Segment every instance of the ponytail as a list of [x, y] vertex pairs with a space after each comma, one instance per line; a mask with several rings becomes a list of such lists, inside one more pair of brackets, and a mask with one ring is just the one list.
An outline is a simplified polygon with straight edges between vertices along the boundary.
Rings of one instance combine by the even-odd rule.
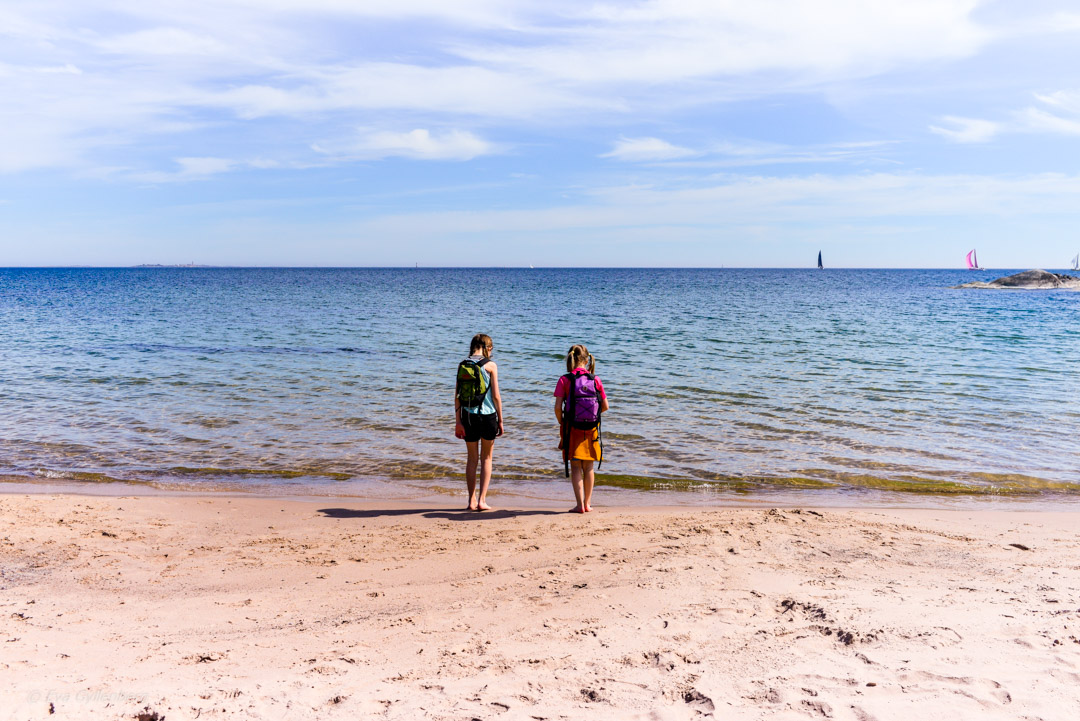
[[566, 357], [566, 363], [567, 371], [571, 373], [578, 367], [587, 367], [588, 373], [595, 374], [595, 358], [590, 354], [585, 346], [580, 344], [577, 344], [571, 347]]

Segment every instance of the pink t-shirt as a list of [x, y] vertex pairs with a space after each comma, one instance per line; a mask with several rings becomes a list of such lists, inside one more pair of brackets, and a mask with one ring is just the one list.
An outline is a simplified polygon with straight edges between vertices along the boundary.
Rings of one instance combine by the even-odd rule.
[[[568, 381], [565, 375], [560, 377], [553, 395], [564, 399], [567, 395], [567, 387]], [[600, 380], [597, 376], [595, 380], [597, 391], [601, 399], [606, 400], [606, 395]], [[575, 374], [583, 374], [588, 372], [583, 368], [576, 368], [574, 371]]]

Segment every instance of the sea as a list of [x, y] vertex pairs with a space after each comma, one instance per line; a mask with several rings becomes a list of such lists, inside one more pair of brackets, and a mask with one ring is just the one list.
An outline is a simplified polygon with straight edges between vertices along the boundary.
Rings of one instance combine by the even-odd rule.
[[[1080, 501], [1080, 293], [956, 289], [977, 274], [962, 270], [774, 269], [156, 268], [0, 269], [0, 488], [139, 489], [378, 499], [434, 498], [463, 501], [465, 445], [454, 437], [454, 372], [477, 331], [493, 337], [505, 415], [505, 435], [496, 442], [492, 503], [528, 503], [571, 498], [557, 446], [553, 391], [571, 344], [584, 343], [594, 355], [612, 407], [603, 420], [604, 461], [597, 473], [597, 503], [662, 504], [971, 505], [994, 499], [1051, 507]], [[977, 273], [982, 281], [1016, 271]]]

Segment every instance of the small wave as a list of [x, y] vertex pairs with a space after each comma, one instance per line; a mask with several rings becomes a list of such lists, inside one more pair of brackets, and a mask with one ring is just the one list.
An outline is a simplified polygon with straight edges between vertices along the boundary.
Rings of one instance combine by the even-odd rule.
[[104, 473], [84, 471], [65, 471], [43, 468], [39, 468], [32, 472], [33, 477], [51, 480], [64, 480], [94, 483], [123, 483], [146, 484], [147, 482], [142, 480], [112, 476]]
[[286, 478], [322, 477], [337, 480], [347, 480], [353, 478], [353, 474], [340, 472], [312, 469], [263, 469], [241, 468], [192, 467], [177, 466], [167, 469], [169, 473], [184, 475], [225, 476], [248, 476]]

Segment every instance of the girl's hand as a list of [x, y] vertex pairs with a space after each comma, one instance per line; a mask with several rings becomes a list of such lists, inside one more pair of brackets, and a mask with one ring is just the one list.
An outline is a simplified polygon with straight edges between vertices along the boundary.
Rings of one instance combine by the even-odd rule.
[[504, 428], [502, 420], [500, 419], [498, 423], [497, 437], [498, 437], [502, 436], [504, 432]]
[[459, 439], [465, 439], [465, 429], [460, 420], [456, 423], [455, 432], [455, 437]]

